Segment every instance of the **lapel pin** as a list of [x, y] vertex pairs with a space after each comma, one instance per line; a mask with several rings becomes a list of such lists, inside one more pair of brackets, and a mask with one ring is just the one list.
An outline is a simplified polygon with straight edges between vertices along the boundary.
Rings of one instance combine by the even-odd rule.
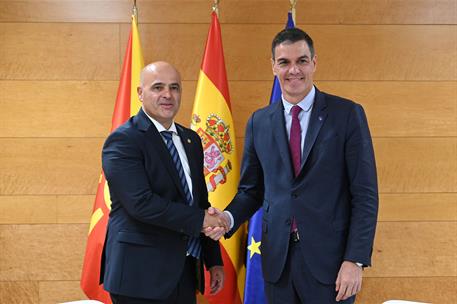
[[318, 119], [320, 121], [324, 120], [323, 119], [322, 116], [319, 116]]
[[191, 141], [190, 138], [189, 140], [188, 138], [187, 141], [190, 145]]

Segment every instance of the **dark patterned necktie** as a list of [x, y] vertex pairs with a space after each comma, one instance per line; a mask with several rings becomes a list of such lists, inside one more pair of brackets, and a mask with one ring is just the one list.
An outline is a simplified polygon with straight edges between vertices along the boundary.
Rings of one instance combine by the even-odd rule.
[[[290, 140], [289, 144], [293, 164], [295, 178], [300, 173], [301, 165], [301, 130], [299, 118], [298, 119], [299, 113], [303, 110], [298, 105], [294, 105], [291, 110], [292, 114], [292, 122], [290, 132]], [[291, 232], [297, 231], [297, 227], [296, 222], [294, 216], [292, 219]]]
[[[169, 151], [176, 168], [179, 178], [182, 187], [184, 191], [186, 200], [189, 206], [193, 206], [193, 200], [187, 183], [186, 178], [179, 155], [177, 150], [173, 142], [172, 138], [173, 132], [169, 131], [162, 131], [161, 134], [166, 141], [166, 145]], [[201, 246], [199, 238], [191, 237], [189, 240], [188, 245], [187, 252], [194, 257], [199, 258], [201, 253]]]

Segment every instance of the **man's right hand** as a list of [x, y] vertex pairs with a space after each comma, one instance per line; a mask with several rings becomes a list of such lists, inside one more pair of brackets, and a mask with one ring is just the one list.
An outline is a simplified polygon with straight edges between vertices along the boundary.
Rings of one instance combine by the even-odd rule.
[[207, 209], [209, 210], [205, 210], [205, 214], [202, 231], [208, 237], [216, 241], [220, 239], [224, 234], [230, 230], [230, 219], [225, 213], [214, 207], [211, 207]]

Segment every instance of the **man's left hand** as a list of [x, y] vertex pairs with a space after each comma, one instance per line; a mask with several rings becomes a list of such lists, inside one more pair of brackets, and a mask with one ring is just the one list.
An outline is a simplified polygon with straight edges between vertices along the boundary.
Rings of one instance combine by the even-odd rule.
[[337, 277], [336, 284], [336, 290], [338, 293], [336, 299], [338, 301], [345, 300], [352, 296], [356, 294], [361, 290], [362, 280], [362, 268], [352, 262], [348, 261], [344, 261], [341, 266]]
[[210, 275], [210, 286], [211, 290], [210, 294], [214, 295], [215, 294], [222, 290], [224, 283], [224, 270], [223, 266], [214, 266], [209, 269]]

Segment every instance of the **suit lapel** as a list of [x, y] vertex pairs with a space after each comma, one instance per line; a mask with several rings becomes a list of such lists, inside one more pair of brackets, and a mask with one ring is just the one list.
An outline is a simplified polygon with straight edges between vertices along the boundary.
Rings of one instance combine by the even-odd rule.
[[273, 130], [273, 134], [276, 142], [278, 150], [285, 165], [286, 172], [292, 179], [294, 175], [293, 171], [289, 148], [289, 144], [287, 136], [287, 133], [285, 125], [284, 112], [282, 102], [278, 101], [276, 105], [271, 116], [271, 126]]
[[316, 89], [316, 93], [315, 100], [312, 111], [306, 135], [303, 149], [302, 160], [302, 169], [307, 160], [310, 152], [315, 142], [320, 130], [326, 119], [328, 114], [327, 112], [327, 108], [324, 95]]
[[161, 163], [163, 163], [171, 177], [174, 183], [179, 190], [182, 196], [186, 197], [181, 185], [177, 171], [174, 163], [162, 137], [154, 125], [145, 114], [141, 108], [140, 111], [136, 116], [138, 129], [145, 131], [146, 142], [149, 149], [156, 151], [159, 156]]

